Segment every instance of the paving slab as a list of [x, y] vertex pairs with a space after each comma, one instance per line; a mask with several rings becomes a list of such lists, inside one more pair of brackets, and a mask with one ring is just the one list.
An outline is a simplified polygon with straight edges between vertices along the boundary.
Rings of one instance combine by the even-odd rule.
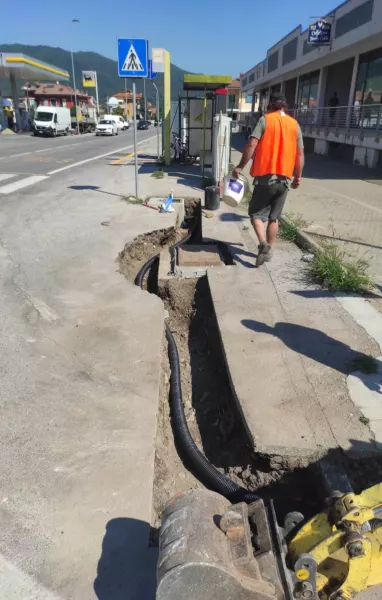
[[335, 298], [316, 289], [307, 283], [300, 251], [290, 244], [278, 243], [273, 262], [260, 269], [240, 266], [209, 270], [208, 277], [232, 385], [249, 434], [257, 451], [267, 455], [278, 455], [309, 461], [323, 455], [331, 448], [342, 448], [346, 453], [358, 455], [378, 451], [369, 428], [360, 421], [361, 413], [351, 400], [346, 383], [350, 362], [361, 353], [378, 355], [379, 348], [342, 308]]

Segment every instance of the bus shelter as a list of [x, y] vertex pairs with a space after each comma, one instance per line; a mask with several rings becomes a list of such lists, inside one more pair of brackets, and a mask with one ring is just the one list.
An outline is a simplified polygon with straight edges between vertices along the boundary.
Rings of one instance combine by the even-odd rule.
[[[218, 92], [225, 88], [232, 82], [232, 77], [223, 75], [184, 74], [184, 89], [186, 96], [179, 99], [179, 116], [181, 113], [181, 106], [182, 100], [186, 105], [184, 112], [187, 119], [184, 119], [186, 130], [187, 153], [190, 157], [199, 155], [201, 159], [203, 178], [205, 173], [205, 167], [208, 162], [208, 156], [212, 156], [212, 143], [213, 119], [216, 113], [220, 112]], [[183, 124], [180, 120], [180, 129], [183, 129]], [[182, 139], [182, 131], [180, 131]]]

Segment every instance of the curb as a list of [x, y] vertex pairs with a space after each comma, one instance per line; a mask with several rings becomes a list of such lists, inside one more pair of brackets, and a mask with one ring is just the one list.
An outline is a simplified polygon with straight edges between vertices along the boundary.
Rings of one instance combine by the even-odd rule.
[[[310, 235], [304, 232], [297, 228], [297, 239], [295, 243], [304, 250], [309, 251], [314, 254], [318, 252], [322, 252], [322, 249], [319, 244], [312, 239]], [[294, 226], [293, 225], [286, 216], [281, 216], [279, 220], [285, 223], [290, 226]]]

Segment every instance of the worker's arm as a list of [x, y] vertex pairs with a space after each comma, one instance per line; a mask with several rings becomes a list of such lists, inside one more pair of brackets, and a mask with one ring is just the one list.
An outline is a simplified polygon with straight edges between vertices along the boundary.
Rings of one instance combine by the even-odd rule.
[[300, 126], [298, 126], [297, 146], [297, 150], [295, 163], [294, 174], [294, 179], [292, 185], [294, 189], [298, 188], [301, 182], [302, 173], [305, 163], [303, 138]]
[[250, 137], [248, 142], [244, 149], [241, 160], [240, 161], [236, 168], [234, 168], [232, 173], [233, 177], [237, 179], [240, 173], [247, 164], [252, 158], [256, 149], [259, 140], [253, 137]]
[[296, 156], [295, 166], [294, 173], [294, 177], [293, 181], [292, 186], [295, 190], [299, 186], [301, 182], [302, 172], [304, 167], [305, 161], [304, 152], [304, 148], [298, 148]]

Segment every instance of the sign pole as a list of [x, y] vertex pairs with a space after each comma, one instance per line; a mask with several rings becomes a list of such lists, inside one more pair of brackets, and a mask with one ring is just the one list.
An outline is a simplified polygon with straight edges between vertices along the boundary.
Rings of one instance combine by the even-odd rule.
[[164, 52], [164, 87], [163, 110], [163, 121], [162, 127], [164, 127], [164, 155], [166, 167], [171, 164], [171, 156], [170, 152], [171, 140], [171, 70], [170, 72], [171, 66], [170, 54], [166, 49]]
[[98, 79], [97, 72], [95, 72], [96, 80], [96, 101], [98, 117], [99, 117], [100, 110], [99, 109], [99, 103], [98, 86]]
[[137, 146], [137, 125], [136, 102], [136, 84], [134, 78], [133, 83], [133, 116], [134, 126], [133, 124], [134, 132], [134, 144], [135, 166], [135, 196], [137, 200], [139, 197], [138, 174], [138, 169]]

